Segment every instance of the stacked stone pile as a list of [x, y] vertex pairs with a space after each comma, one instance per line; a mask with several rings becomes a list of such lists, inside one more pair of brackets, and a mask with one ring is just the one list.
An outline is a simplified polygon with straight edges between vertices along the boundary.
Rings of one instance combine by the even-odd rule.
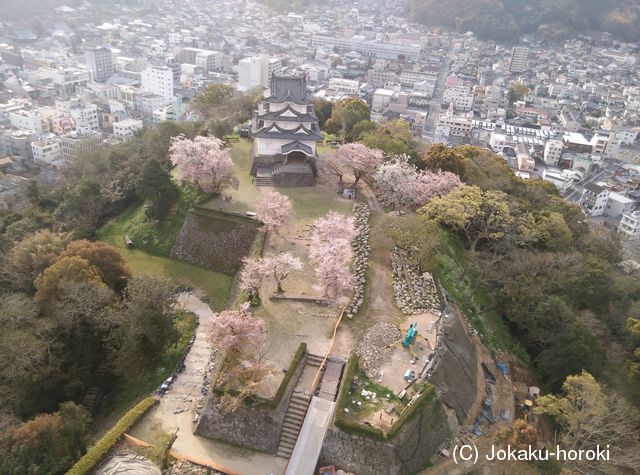
[[392, 266], [393, 284], [395, 295], [396, 303], [401, 312], [407, 315], [422, 313], [429, 311], [438, 312], [442, 309], [433, 277], [430, 273], [420, 273], [417, 266], [411, 262], [402, 255], [401, 251], [396, 248], [392, 253]]
[[355, 353], [358, 358], [360, 367], [370, 379], [374, 379], [378, 378], [380, 374], [380, 368], [392, 358], [393, 348], [389, 347], [402, 339], [402, 334], [398, 328], [392, 324], [384, 322], [380, 322], [371, 327], [365, 332], [356, 349]]
[[346, 310], [346, 314], [348, 318], [352, 318], [358, 311], [363, 303], [369, 255], [371, 250], [369, 243], [370, 226], [369, 225], [370, 210], [367, 204], [361, 203], [356, 203], [354, 207], [356, 235], [352, 242], [352, 246], [355, 258], [354, 265], [354, 294]]

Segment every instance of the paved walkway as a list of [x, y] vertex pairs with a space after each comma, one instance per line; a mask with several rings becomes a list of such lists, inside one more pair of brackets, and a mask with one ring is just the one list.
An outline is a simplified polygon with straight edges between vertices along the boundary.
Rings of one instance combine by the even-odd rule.
[[204, 402], [201, 398], [205, 371], [210, 362], [213, 349], [207, 336], [207, 323], [215, 316], [210, 306], [191, 294], [181, 294], [180, 302], [186, 310], [194, 312], [199, 317], [199, 325], [196, 330], [195, 339], [191, 349], [185, 360], [185, 370], [177, 376], [167, 393], [161, 397], [160, 404], [152, 409], [131, 432], [133, 436], [152, 444], [155, 442], [154, 428], [159, 422], [165, 431], [173, 432], [178, 431], [173, 449], [188, 457], [221, 469], [226, 468], [231, 472], [247, 475], [276, 475], [284, 472], [286, 462], [274, 456], [236, 447], [201, 437], [193, 434], [193, 409]]

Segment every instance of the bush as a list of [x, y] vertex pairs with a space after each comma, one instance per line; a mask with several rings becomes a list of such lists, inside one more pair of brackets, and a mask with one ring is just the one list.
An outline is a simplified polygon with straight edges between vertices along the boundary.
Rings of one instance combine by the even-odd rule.
[[67, 473], [67, 475], [89, 475], [105, 457], [126, 432], [131, 429], [146, 412], [158, 402], [156, 398], [151, 396], [143, 400], [130, 410], [93, 446], [86, 453]]

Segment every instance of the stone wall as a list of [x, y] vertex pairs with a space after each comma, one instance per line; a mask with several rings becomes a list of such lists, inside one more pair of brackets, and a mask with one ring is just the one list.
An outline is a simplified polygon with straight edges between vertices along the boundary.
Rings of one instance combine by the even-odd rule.
[[281, 430], [291, 396], [298, 380], [303, 371], [307, 357], [306, 352], [296, 367], [279, 403], [274, 407], [269, 407], [264, 404], [248, 405], [243, 404], [240, 408], [233, 413], [228, 414], [221, 411], [217, 408], [219, 398], [216, 394], [212, 393], [201, 413], [194, 432], [198, 435], [273, 454], [277, 452]]
[[242, 258], [248, 254], [256, 237], [260, 224], [256, 221], [240, 216], [235, 216], [215, 211], [197, 208], [196, 210], [189, 212], [174, 244], [171, 250], [170, 257], [221, 272], [228, 273], [235, 273], [241, 265]]
[[453, 433], [449, 425], [445, 411], [440, 401], [435, 399], [424, 404], [392, 439], [384, 441], [377, 441], [362, 435], [351, 434], [332, 426], [325, 437], [319, 460], [320, 466], [332, 464], [341, 469], [361, 475], [400, 475], [412, 473], [420, 469], [439, 449], [443, 442], [451, 438]]

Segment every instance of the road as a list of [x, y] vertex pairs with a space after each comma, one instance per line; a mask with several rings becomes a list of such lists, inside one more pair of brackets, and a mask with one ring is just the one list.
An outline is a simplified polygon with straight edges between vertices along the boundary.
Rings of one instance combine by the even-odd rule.
[[428, 138], [433, 138], [435, 133], [438, 119], [440, 115], [442, 102], [444, 94], [446, 79], [448, 75], [450, 66], [450, 59], [445, 55], [445, 59], [439, 72], [431, 101], [430, 101], [428, 113], [423, 130], [423, 137]]

